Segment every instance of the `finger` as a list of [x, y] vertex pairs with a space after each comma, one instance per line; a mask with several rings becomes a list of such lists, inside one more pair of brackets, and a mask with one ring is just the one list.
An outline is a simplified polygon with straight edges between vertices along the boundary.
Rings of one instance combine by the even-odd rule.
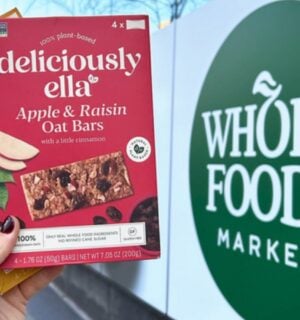
[[0, 263], [1, 265], [4, 261], [12, 251], [17, 241], [17, 238], [20, 228], [18, 219], [12, 216], [8, 216], [5, 220], [2, 225], [0, 231]]
[[20, 320], [24, 320], [24, 317], [26, 310], [25, 308], [21, 309], [21, 310], [16, 308], [16, 307], [4, 299], [0, 299], [0, 319], [2, 320], [7, 319]]
[[48, 267], [43, 269], [31, 277], [9, 291], [3, 295], [4, 300], [11, 304], [18, 310], [22, 312], [26, 309], [26, 306], [29, 300], [36, 294], [45, 287], [59, 275], [62, 272], [63, 268], [62, 266], [60, 267]]
[[50, 267], [44, 268], [30, 278], [19, 284], [19, 290], [20, 290], [27, 301], [33, 296], [37, 293], [44, 288], [52, 281], [62, 272], [63, 268], [63, 266], [58, 266], [60, 267]]

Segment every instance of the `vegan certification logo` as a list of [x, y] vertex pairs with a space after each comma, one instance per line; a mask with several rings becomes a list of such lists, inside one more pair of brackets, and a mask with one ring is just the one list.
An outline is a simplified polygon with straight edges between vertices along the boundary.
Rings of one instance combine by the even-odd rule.
[[127, 154], [130, 159], [135, 162], [143, 162], [147, 160], [150, 157], [151, 153], [151, 147], [150, 143], [146, 138], [142, 137], [135, 137], [129, 140], [126, 148]]
[[291, 319], [300, 318], [299, 294], [300, 290], [300, 27], [300, 1], [280, 1], [260, 8], [244, 19], [232, 32], [221, 47], [210, 68], [201, 91], [196, 110], [191, 141], [190, 166], [190, 178], [192, 205], [198, 236], [207, 264], [216, 283], [224, 296], [236, 311], [245, 319]]

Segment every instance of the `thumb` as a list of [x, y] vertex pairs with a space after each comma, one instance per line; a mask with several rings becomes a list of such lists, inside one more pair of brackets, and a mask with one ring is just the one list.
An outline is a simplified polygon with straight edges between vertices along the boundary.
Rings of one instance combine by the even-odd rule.
[[4, 261], [12, 251], [17, 241], [17, 237], [20, 229], [19, 222], [16, 218], [12, 216], [8, 216], [3, 223], [0, 230], [0, 263], [1, 265]]

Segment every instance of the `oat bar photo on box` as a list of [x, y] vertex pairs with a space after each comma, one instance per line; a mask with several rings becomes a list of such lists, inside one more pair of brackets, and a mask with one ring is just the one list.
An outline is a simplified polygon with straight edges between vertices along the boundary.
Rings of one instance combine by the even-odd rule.
[[32, 219], [35, 220], [73, 211], [81, 208], [93, 206], [130, 196], [133, 192], [122, 153], [121, 151], [113, 153], [99, 156], [88, 159], [59, 166], [22, 175], [21, 180], [28, 208]]

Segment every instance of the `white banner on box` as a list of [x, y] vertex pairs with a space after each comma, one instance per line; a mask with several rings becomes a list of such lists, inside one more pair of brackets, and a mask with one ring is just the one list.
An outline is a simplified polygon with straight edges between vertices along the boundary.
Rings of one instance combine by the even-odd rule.
[[45, 251], [54, 251], [98, 248], [146, 245], [145, 222], [132, 223], [108, 225], [98, 225], [63, 227], [52, 228], [32, 229], [22, 229], [19, 234], [17, 243], [13, 251], [14, 252], [29, 252], [34, 251], [38, 252]]

